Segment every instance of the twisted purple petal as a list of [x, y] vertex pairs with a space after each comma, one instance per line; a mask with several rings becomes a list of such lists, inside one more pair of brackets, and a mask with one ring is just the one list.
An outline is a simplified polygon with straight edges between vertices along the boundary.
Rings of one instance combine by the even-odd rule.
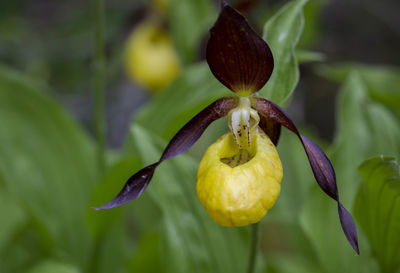
[[355, 251], [359, 254], [357, 231], [353, 220], [351, 216], [340, 202], [338, 192], [335, 173], [331, 163], [322, 150], [313, 142], [299, 133], [293, 122], [285, 112], [276, 104], [266, 99], [257, 97], [252, 97], [252, 105], [258, 112], [263, 119], [267, 120], [271, 120], [284, 126], [296, 134], [301, 141], [305, 150], [311, 166], [315, 179], [322, 190], [333, 199], [337, 201], [339, 217], [343, 231], [347, 239]]
[[102, 206], [93, 208], [96, 210], [109, 209], [118, 207], [135, 199], [140, 196], [147, 187], [152, 177], [157, 166], [165, 160], [180, 154], [187, 150], [197, 141], [208, 126], [214, 121], [228, 114], [231, 109], [235, 107], [237, 103], [237, 99], [232, 97], [218, 99], [200, 112], [178, 131], [176, 135], [171, 140], [164, 151], [159, 161], [145, 167], [130, 177], [123, 188], [117, 196], [108, 203]]

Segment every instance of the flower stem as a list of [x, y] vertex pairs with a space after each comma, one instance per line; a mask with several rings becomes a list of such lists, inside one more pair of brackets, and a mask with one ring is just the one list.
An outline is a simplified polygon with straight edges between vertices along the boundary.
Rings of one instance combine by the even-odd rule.
[[95, 133], [97, 141], [97, 153], [98, 163], [100, 170], [104, 170], [105, 164], [105, 140], [104, 117], [104, 96], [105, 74], [104, 46], [104, 0], [95, 0], [95, 11], [96, 15], [95, 32], [95, 57], [94, 66], [95, 72], [94, 79], [95, 83], [94, 90], [94, 123]]
[[255, 271], [256, 259], [258, 250], [259, 240], [259, 223], [256, 223], [251, 225], [251, 240], [250, 245], [249, 260], [247, 273], [254, 273]]
[[[94, 71], [94, 127], [97, 144], [97, 158], [99, 170], [103, 173], [105, 169], [105, 140], [104, 111], [105, 69], [104, 46], [104, 20], [105, 16], [104, 7], [104, 0], [94, 0], [95, 12], [95, 48]], [[102, 238], [96, 237], [93, 247], [93, 252], [91, 258], [91, 262], [89, 265], [88, 272], [93, 273], [99, 272], [99, 264]]]

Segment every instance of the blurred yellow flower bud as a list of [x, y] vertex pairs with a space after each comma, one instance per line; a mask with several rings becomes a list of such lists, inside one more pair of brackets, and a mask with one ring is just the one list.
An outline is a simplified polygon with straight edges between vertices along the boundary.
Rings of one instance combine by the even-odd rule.
[[239, 149], [231, 132], [224, 135], [208, 148], [199, 165], [197, 177], [197, 194], [200, 201], [214, 221], [223, 226], [241, 226], [255, 223], [261, 220], [272, 207], [275, 203], [280, 192], [280, 185], [283, 175], [282, 165], [279, 156], [275, 147], [269, 138], [262, 130], [257, 128], [251, 146], [247, 149]]
[[154, 5], [156, 10], [162, 14], [166, 14], [170, 5], [170, 0], [154, 0]]
[[153, 91], [157, 91], [163, 89], [180, 71], [181, 66], [179, 58], [173, 46], [169, 36], [161, 27], [154, 23], [150, 22], [145, 22], [138, 26], [129, 37], [126, 44], [125, 53], [125, 63], [127, 76], [134, 81], [144, 86]]

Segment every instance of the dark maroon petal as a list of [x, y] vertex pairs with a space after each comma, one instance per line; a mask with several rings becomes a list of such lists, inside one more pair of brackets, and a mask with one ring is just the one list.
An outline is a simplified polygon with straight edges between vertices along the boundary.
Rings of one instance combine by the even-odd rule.
[[273, 69], [273, 56], [268, 46], [265, 42], [248, 24], [245, 18], [233, 8], [226, 4], [224, 4], [217, 21], [210, 31], [210, 38], [208, 42], [206, 56], [210, 69], [217, 79], [227, 87], [234, 92], [245, 95], [249, 95], [259, 90], [263, 87], [270, 77]]
[[209, 125], [209, 124], [218, 119], [227, 115], [229, 111], [235, 107], [238, 103], [237, 98], [231, 97], [223, 98], [216, 101], [207, 107], [194, 117], [183, 127], [180, 130], [172, 139], [164, 151], [162, 156], [160, 160], [162, 161], [182, 153], [192, 146], [199, 138], [204, 131]]
[[341, 222], [342, 228], [348, 241], [349, 241], [354, 250], [359, 254], [360, 254], [358, 244], [358, 238], [355, 224], [350, 214], [343, 206], [339, 201], [338, 203], [338, 207], [339, 217]]
[[333, 199], [338, 200], [338, 191], [336, 183], [336, 179], [334, 170], [329, 160], [326, 156], [324, 152], [313, 142], [304, 136], [300, 135], [303, 145], [304, 146], [311, 165], [313, 170], [314, 175], [319, 185], [323, 191]]
[[241, 13], [245, 13], [251, 9], [256, 4], [260, 1], [258, 0], [243, 0], [234, 6], [236, 10], [240, 11]]
[[281, 124], [273, 120], [268, 118], [265, 116], [260, 116], [260, 120], [259, 125], [264, 132], [268, 135], [274, 145], [277, 146], [280, 137], [281, 129]]
[[113, 200], [106, 204], [102, 206], [93, 208], [96, 210], [99, 210], [115, 208], [127, 203], [139, 197], [142, 193], [147, 187], [154, 173], [155, 169], [161, 162], [157, 162], [142, 169], [130, 177], [120, 192]]
[[129, 178], [125, 185], [118, 195], [110, 202], [102, 206], [93, 208], [96, 210], [109, 209], [118, 207], [135, 199], [140, 196], [147, 187], [152, 177], [157, 166], [166, 159], [173, 157], [182, 153], [189, 149], [200, 137], [207, 127], [214, 121], [228, 114], [229, 111], [237, 105], [237, 99], [232, 97], [225, 98], [221, 98], [208, 106], [193, 118], [182, 128], [178, 132], [172, 139], [164, 151], [159, 161], [142, 169]]
[[267, 120], [269, 119], [279, 123], [295, 133], [301, 141], [308, 157], [315, 179], [322, 190], [333, 199], [337, 201], [338, 205], [339, 216], [342, 228], [349, 242], [356, 252], [359, 253], [356, 227], [350, 214], [347, 212], [339, 201], [338, 189], [337, 188], [335, 173], [331, 163], [322, 150], [313, 142], [299, 133], [293, 122], [285, 112], [276, 104], [268, 100], [257, 97], [252, 97], [252, 107], [257, 110], [261, 118]]

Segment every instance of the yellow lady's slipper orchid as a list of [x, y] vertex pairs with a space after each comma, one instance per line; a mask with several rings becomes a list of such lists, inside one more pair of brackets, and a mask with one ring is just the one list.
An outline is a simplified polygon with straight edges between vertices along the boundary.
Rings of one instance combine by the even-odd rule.
[[197, 190], [199, 199], [216, 223], [226, 226], [239, 226], [258, 222], [274, 204], [279, 194], [282, 175], [282, 166], [274, 145], [277, 145], [282, 125], [297, 135], [304, 148], [317, 183], [326, 194], [337, 202], [339, 218], [344, 234], [355, 251], [359, 253], [356, 227], [350, 214], [340, 202], [335, 173], [331, 163], [322, 150], [312, 141], [302, 136], [289, 116], [277, 105], [271, 101], [255, 95], [270, 78], [274, 65], [272, 53], [267, 44], [248, 24], [245, 18], [222, 0], [222, 6], [218, 19], [210, 31], [210, 38], [207, 44], [206, 58], [211, 71], [218, 80], [238, 96], [218, 99], [199, 113], [183, 126], [171, 140], [158, 161], [140, 170], [129, 178], [124, 187], [116, 197], [108, 203], [94, 209], [108, 209], [120, 206], [140, 196], [149, 184], [156, 168], [165, 160], [183, 153], [193, 145], [212, 122], [227, 115], [230, 133], [223, 136], [208, 148], [199, 166]]
[[257, 128], [251, 146], [248, 150], [240, 149], [236, 143], [232, 134], [228, 133], [224, 135], [208, 148], [204, 156], [199, 165], [197, 177], [197, 194], [200, 201], [214, 221], [223, 226], [241, 226], [259, 222], [272, 207], [275, 203], [280, 192], [280, 185], [283, 174], [280, 158], [274, 145], [266, 134], [261, 129]]

